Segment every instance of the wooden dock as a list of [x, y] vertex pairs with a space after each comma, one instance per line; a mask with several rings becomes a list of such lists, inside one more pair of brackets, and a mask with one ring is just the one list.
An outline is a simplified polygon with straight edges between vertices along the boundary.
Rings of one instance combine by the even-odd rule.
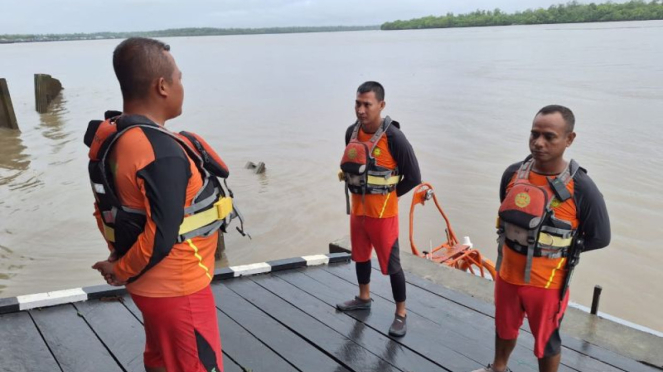
[[[224, 370], [228, 372], [253, 371], [312, 371], [316, 372], [369, 371], [389, 372], [394, 371], [470, 371], [492, 361], [494, 337], [494, 306], [407, 273], [408, 334], [400, 339], [389, 337], [387, 331], [393, 319], [394, 307], [388, 278], [374, 271], [371, 284], [374, 301], [371, 310], [343, 313], [334, 310], [337, 303], [351, 298], [358, 292], [353, 265], [347, 263], [348, 255], [334, 254], [332, 261], [346, 262], [313, 267], [303, 259], [284, 260], [277, 265], [270, 263], [250, 265], [242, 273], [223, 269], [213, 284], [224, 356]], [[18, 311], [23, 305], [0, 300], [0, 349], [0, 371], [98, 371], [102, 372], [143, 371], [142, 358], [144, 339], [141, 315], [129, 296], [120, 292], [104, 292], [82, 288], [88, 300], [47, 307]], [[659, 370], [582, 341], [563, 336], [564, 349], [560, 371], [634, 372]], [[527, 328], [523, 327], [518, 345], [509, 364], [513, 371], [538, 371], [537, 362], [532, 353], [533, 339]]]

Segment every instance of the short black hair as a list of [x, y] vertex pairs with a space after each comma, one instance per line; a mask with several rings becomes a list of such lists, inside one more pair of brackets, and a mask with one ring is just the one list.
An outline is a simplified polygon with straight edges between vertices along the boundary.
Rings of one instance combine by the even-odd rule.
[[540, 109], [535, 116], [535, 117], [540, 114], [545, 115], [556, 113], [560, 113], [567, 125], [567, 132], [574, 132], [575, 118], [573, 112], [568, 108], [564, 106], [560, 105], [549, 105]]
[[385, 96], [384, 87], [380, 83], [373, 81], [367, 81], [360, 85], [357, 90], [357, 94], [362, 94], [370, 92], [374, 92], [376, 98], [378, 102], [383, 101]]
[[145, 98], [153, 81], [162, 77], [168, 82], [172, 82], [172, 75], [174, 67], [164, 52], [170, 51], [170, 46], [160, 41], [154, 39], [138, 37], [133, 37], [125, 40], [116, 47], [113, 53], [113, 67], [121, 88], [122, 93], [124, 100], [132, 100]]

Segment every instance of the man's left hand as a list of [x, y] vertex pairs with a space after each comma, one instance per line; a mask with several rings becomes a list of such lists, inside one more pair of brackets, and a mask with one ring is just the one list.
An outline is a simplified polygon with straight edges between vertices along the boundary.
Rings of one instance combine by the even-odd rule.
[[126, 285], [126, 282], [120, 280], [115, 276], [114, 269], [116, 262], [104, 261], [99, 261], [92, 266], [92, 268], [99, 271], [109, 285], [116, 286]]

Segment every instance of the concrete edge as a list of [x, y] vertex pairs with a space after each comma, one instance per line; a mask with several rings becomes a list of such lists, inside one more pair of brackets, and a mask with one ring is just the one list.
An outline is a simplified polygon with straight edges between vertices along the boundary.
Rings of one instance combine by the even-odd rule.
[[[108, 285], [96, 285], [93, 286], [18, 296], [14, 297], [0, 298], [0, 314], [16, 312], [37, 308], [60, 305], [75, 302], [119, 296], [127, 293], [125, 286], [115, 287]], [[216, 269], [214, 274], [213, 281], [221, 280], [285, 270], [289, 270], [304, 267], [351, 261], [349, 253], [333, 253], [326, 254], [298, 257], [251, 264], [234, 266]]]
[[[663, 369], [663, 338], [614, 321], [590, 314], [579, 309], [569, 306], [565, 314], [563, 324], [561, 329], [563, 334], [600, 347], [607, 350], [656, 368]], [[427, 280], [433, 283], [456, 291], [487, 303], [493, 306], [494, 300], [494, 282], [474, 275], [429, 261], [413, 255], [401, 249], [400, 259], [404, 270]], [[337, 252], [351, 252], [349, 237], [345, 237], [330, 243], [330, 251]]]

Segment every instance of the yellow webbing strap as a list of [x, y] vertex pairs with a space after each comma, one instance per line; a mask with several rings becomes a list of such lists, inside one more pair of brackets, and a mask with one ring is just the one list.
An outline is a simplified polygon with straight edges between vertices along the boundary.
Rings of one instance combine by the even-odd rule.
[[180, 226], [179, 235], [183, 235], [187, 233], [207, 225], [216, 221], [221, 220], [228, 216], [233, 211], [232, 203], [232, 199], [228, 197], [223, 197], [213, 205], [214, 207], [202, 212], [197, 213], [193, 215], [185, 217], [181, 225]]
[[572, 237], [567, 238], [563, 238], [551, 235], [543, 232], [539, 234], [539, 241], [538, 239], [539, 244], [547, 246], [556, 247], [562, 248], [571, 246], [572, 242]]
[[[183, 222], [180, 226], [179, 235], [182, 235], [225, 218], [232, 212], [233, 208], [232, 199], [228, 197], [224, 197], [215, 203], [213, 208], [184, 218]], [[104, 235], [107, 241], [111, 242], [115, 242], [115, 236], [114, 229], [104, 224], [103, 223]]]
[[367, 181], [369, 185], [387, 186], [399, 184], [398, 183], [400, 180], [400, 176], [392, 176], [386, 179], [382, 177], [378, 177], [369, 175]]
[[115, 238], [114, 229], [110, 227], [105, 224], [103, 224], [104, 231], [104, 235], [107, 241], [115, 243]]

